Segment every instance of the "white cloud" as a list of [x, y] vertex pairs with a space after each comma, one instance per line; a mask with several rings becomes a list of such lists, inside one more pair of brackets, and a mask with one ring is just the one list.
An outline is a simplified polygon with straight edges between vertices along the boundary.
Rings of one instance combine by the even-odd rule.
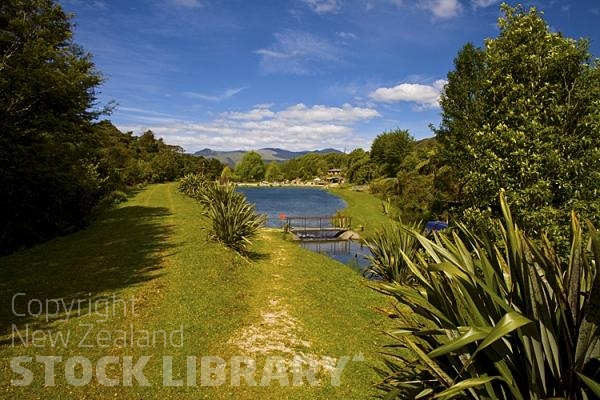
[[152, 119], [141, 119], [142, 123], [119, 126], [121, 130], [140, 132], [150, 129], [159, 136], [164, 138], [167, 143], [182, 146], [188, 151], [194, 151], [207, 147], [215, 149], [255, 149], [265, 147], [279, 147], [291, 150], [303, 150], [330, 147], [341, 148], [368, 147], [371, 143], [357, 134], [354, 125], [381, 116], [375, 109], [357, 107], [347, 104], [337, 107], [321, 105], [308, 106], [303, 104], [297, 104], [279, 111], [271, 111], [271, 105], [260, 105], [247, 112], [230, 112], [221, 114], [213, 121], [198, 123], [187, 121], [156, 122]]
[[[462, 10], [462, 6], [459, 0], [422, 0], [411, 2], [406, 2], [402, 0], [386, 0], [390, 3], [400, 7], [414, 7], [431, 12], [436, 18], [449, 18], [454, 17], [460, 14]], [[482, 3], [496, 0], [470, 0], [473, 2]]]
[[222, 117], [235, 120], [261, 120], [272, 117], [276, 114], [268, 108], [270, 107], [257, 107], [252, 110], [248, 112], [230, 112], [222, 114]]
[[275, 33], [275, 43], [268, 48], [255, 50], [254, 53], [261, 56], [260, 64], [264, 72], [271, 73], [286, 73], [300, 75], [310, 75], [315, 68], [327, 62], [339, 62], [338, 51], [334, 45], [327, 40], [318, 37], [307, 32], [288, 30], [283, 32]]
[[347, 103], [339, 107], [329, 107], [322, 105], [316, 105], [309, 108], [305, 105], [300, 103], [278, 113], [277, 118], [282, 120], [291, 121], [295, 121], [301, 123], [305, 123], [329, 121], [344, 122], [350, 122], [374, 118], [380, 115], [375, 109], [354, 107]]
[[349, 32], [336, 32], [336, 36], [344, 40], [352, 40], [357, 39], [357, 35], [353, 33]]
[[260, 49], [255, 51], [255, 54], [258, 54], [267, 58], [269, 57], [274, 58], [287, 58], [291, 56], [292, 55], [288, 54], [271, 50], [265, 49]]
[[211, 101], [221, 101], [234, 96], [247, 88], [245, 86], [240, 88], [228, 89], [222, 93], [217, 95], [210, 95], [201, 93], [193, 92], [185, 92], [184, 95], [188, 97], [204, 100]]
[[141, 108], [131, 107], [126, 107], [118, 106], [117, 110], [120, 114], [125, 116], [126, 118], [135, 120], [138, 119], [149, 120], [157, 122], [169, 122], [178, 121], [182, 119], [182, 117], [177, 115], [167, 113], [159, 112], [153, 110]]
[[323, 14], [335, 12], [339, 10], [341, 3], [339, 0], [303, 0], [303, 2], [307, 4], [313, 11], [319, 14]]
[[440, 18], [450, 18], [458, 15], [462, 11], [462, 7], [459, 0], [428, 0], [426, 1], [419, 1], [418, 4], [419, 8], [425, 9], [431, 11], [435, 17]]
[[440, 95], [444, 87], [447, 82], [444, 80], [436, 80], [433, 84], [429, 85], [410, 83], [403, 83], [390, 88], [379, 88], [369, 94], [369, 97], [375, 101], [391, 103], [404, 101], [417, 103], [418, 105], [426, 107], [438, 107]]
[[474, 8], [485, 8], [495, 4], [499, 2], [499, 0], [471, 0], [471, 3]]

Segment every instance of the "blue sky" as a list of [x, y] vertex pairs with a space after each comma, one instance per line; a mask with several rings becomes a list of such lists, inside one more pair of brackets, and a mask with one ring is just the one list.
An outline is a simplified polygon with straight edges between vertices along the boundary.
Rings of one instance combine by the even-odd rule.
[[[481, 46], [485, 38], [497, 36], [496, 22], [499, 16], [499, 2], [492, 0], [114, 0], [59, 0], [64, 9], [75, 14], [75, 41], [92, 54], [97, 67], [106, 78], [98, 96], [101, 105], [114, 100], [118, 106], [110, 118], [120, 129], [138, 134], [149, 128], [168, 143], [180, 145], [190, 152], [206, 148], [225, 150], [279, 147], [291, 150], [310, 150], [330, 147], [348, 151], [360, 147], [368, 149], [374, 137], [385, 130], [406, 129], [417, 139], [433, 136], [428, 124], [438, 124], [440, 119], [439, 95], [457, 52], [467, 41]], [[541, 9], [550, 28], [570, 37], [591, 39], [591, 53], [600, 56], [600, 0], [574, 1], [540, 0], [521, 3]]]

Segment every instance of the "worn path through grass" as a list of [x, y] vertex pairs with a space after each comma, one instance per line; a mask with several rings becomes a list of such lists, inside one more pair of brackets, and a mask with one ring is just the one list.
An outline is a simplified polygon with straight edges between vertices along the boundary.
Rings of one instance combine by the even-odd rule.
[[[371, 309], [387, 301], [367, 287], [359, 276], [345, 266], [284, 240], [280, 232], [264, 231], [255, 245], [250, 263], [206, 238], [206, 222], [200, 215], [199, 204], [177, 193], [175, 184], [149, 186], [85, 230], [7, 257], [0, 258], [0, 398], [298, 398], [366, 398], [374, 393], [371, 385], [376, 378], [371, 366], [378, 363], [383, 337], [380, 333], [382, 318]], [[269, 382], [269, 387], [251, 386], [242, 378], [240, 386], [232, 386], [232, 356], [256, 359], [256, 372], [251, 375], [259, 386], [269, 357], [280, 356], [288, 372]], [[322, 363], [316, 375], [317, 388], [310, 386], [306, 377], [301, 386], [295, 387], [289, 367], [294, 355], [305, 355]], [[226, 381], [217, 386], [203, 386], [201, 360], [203, 356], [220, 357], [227, 363], [224, 370]], [[332, 386], [326, 365], [344, 356], [353, 357], [361, 353], [366, 361], [349, 361], [341, 375], [340, 387]], [[25, 377], [10, 364], [19, 356], [32, 358], [20, 364], [31, 371], [32, 382], [22, 387], [10, 383]], [[36, 356], [56, 356], [53, 382], [46, 377], [44, 365]], [[143, 367], [143, 379], [132, 378], [128, 365]], [[82, 358], [89, 360], [93, 371], [91, 381], [84, 382], [86, 363]], [[106, 379], [99, 379], [98, 360], [106, 361]], [[179, 386], [164, 380], [167, 375], [181, 381]], [[59, 300], [73, 306], [67, 315]], [[64, 370], [75, 372], [69, 383]], [[219, 378], [219, 373], [203, 378]], [[60, 333], [62, 341], [54, 341]]]

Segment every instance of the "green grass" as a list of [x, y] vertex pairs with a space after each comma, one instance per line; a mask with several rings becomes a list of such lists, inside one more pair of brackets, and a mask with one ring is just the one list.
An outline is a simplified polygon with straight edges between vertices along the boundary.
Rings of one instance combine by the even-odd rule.
[[360, 192], [345, 188], [332, 188], [330, 192], [344, 199], [348, 206], [343, 213], [352, 217], [352, 226], [354, 230], [358, 230], [361, 225], [364, 230], [361, 236], [365, 237], [369, 237], [373, 235], [375, 231], [385, 225], [390, 223], [391, 218], [383, 213], [382, 206], [382, 200], [368, 192], [364, 191]]
[[[379, 351], [384, 342], [382, 319], [372, 308], [382, 306], [386, 300], [366, 286], [363, 280], [352, 270], [324, 256], [302, 249], [275, 231], [265, 231], [257, 241], [249, 261], [215, 243], [207, 241], [207, 222], [200, 214], [200, 205], [176, 192], [176, 184], [149, 186], [85, 230], [0, 259], [0, 398], [298, 398], [365, 398], [374, 394], [373, 384], [377, 378], [371, 367], [380, 363]], [[253, 355], [257, 361], [256, 379], [259, 384], [267, 355], [280, 355], [287, 360], [299, 352], [320, 357], [353, 356], [362, 352], [366, 362], [348, 362], [338, 387], [331, 387], [328, 373], [320, 371], [321, 387], [310, 387], [306, 381], [300, 387], [280, 387], [276, 380], [268, 387], [231, 386], [229, 364], [231, 356]], [[131, 387], [124, 386], [122, 381], [115, 387], [101, 386], [94, 377], [89, 384], [79, 387], [68, 385], [65, 376], [65, 360], [75, 356], [87, 357], [94, 365], [102, 356], [133, 357], [134, 364], [141, 356], [151, 356], [143, 371], [151, 386], [139, 386], [135, 378]], [[114, 338], [132, 327], [139, 340], [143, 331], [171, 333], [183, 327], [183, 345], [179, 347], [159, 342], [153, 348], [134, 343], [121, 348], [112, 344], [102, 348], [95, 340], [109, 334]], [[52, 299], [85, 300], [77, 314], [67, 318], [64, 314], [48, 321], [42, 316], [15, 316], [12, 309], [12, 297], [17, 293], [26, 293], [15, 302], [16, 311], [26, 313], [28, 301]], [[11, 380], [21, 378], [9, 365], [14, 356], [62, 356], [56, 366], [54, 386], [45, 385], [43, 363], [22, 364], [33, 372], [33, 383], [24, 387], [11, 386]], [[197, 386], [163, 387], [162, 356], [173, 356], [173, 378], [185, 377], [186, 356], [198, 357]], [[201, 387], [201, 356], [220, 356], [227, 362], [227, 381], [221, 386]], [[36, 336], [38, 346], [24, 346], [18, 337], [12, 341], [14, 327], [24, 336], [28, 327], [30, 340], [34, 330], [71, 335], [68, 344], [53, 347]], [[259, 341], [250, 349], [248, 334], [279, 336], [284, 346], [264, 354], [252, 352], [260, 348]], [[114, 298], [118, 300], [106, 318], [87, 309], [90, 300]], [[121, 358], [119, 364], [108, 365], [108, 378], [122, 377]], [[90, 347], [78, 347], [90, 325], [92, 330], [84, 344], [94, 344]], [[119, 300], [128, 300], [127, 314]], [[135, 316], [131, 311], [132, 295], [135, 303]]]

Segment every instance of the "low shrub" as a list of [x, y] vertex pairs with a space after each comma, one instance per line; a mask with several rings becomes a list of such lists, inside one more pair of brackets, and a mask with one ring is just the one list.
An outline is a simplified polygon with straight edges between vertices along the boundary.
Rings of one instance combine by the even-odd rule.
[[409, 225], [395, 224], [390, 226], [386, 226], [381, 230], [376, 232], [373, 237], [365, 240], [365, 244], [371, 252], [371, 255], [367, 257], [371, 264], [367, 271], [367, 275], [379, 278], [388, 282], [396, 282], [406, 284], [414, 281], [412, 273], [408, 267], [406, 257], [413, 259], [419, 247], [419, 241], [410, 233], [413, 231], [419, 231], [423, 229], [420, 223], [415, 222]]
[[203, 206], [203, 214], [209, 218], [211, 222], [209, 237], [242, 254], [247, 251], [247, 246], [251, 244], [251, 239], [257, 235], [259, 230], [266, 220], [266, 216], [256, 214], [254, 205], [248, 203], [244, 195], [236, 191], [234, 185], [221, 185], [211, 182], [207, 182], [202, 176], [194, 175], [188, 175], [181, 179], [179, 189], [183, 193], [199, 201]]
[[207, 184], [207, 180], [205, 176], [200, 174], [187, 174], [179, 180], [178, 190], [182, 193], [188, 196], [198, 200], [201, 198], [201, 194], [203, 190]]

